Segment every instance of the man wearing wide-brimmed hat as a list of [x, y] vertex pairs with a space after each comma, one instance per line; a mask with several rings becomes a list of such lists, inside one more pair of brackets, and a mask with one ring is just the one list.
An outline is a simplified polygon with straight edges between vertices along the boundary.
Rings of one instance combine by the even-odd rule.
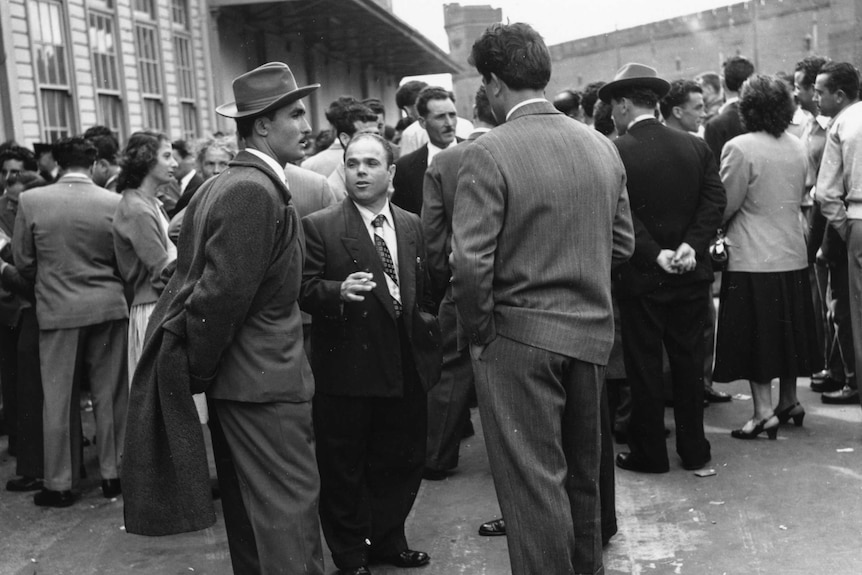
[[664, 409], [662, 366], [662, 344], [667, 351], [673, 380], [674, 413], [676, 425], [676, 448], [685, 469], [700, 469], [712, 458], [703, 429], [703, 364], [705, 350], [703, 332], [710, 304], [709, 289], [713, 276], [707, 248], [720, 223], [726, 201], [715, 158], [706, 144], [696, 136], [661, 125], [655, 117], [657, 102], [666, 95], [671, 85], [648, 66], [632, 63], [620, 69], [613, 81], [599, 89], [599, 98], [612, 105], [612, 115], [621, 137], [615, 141], [625, 167], [636, 237], [635, 251], [630, 261], [616, 269], [614, 276], [619, 302], [627, 378], [631, 386], [633, 408], [628, 436], [631, 452], [618, 454], [617, 465], [625, 470], [658, 473], [669, 471], [663, 419]]
[[[131, 393], [152, 394], [153, 380], [163, 404], [177, 388], [175, 372], [186, 370], [186, 390], [208, 394], [214, 445], [232, 562], [236, 573], [323, 574], [318, 514], [319, 478], [315, 457], [311, 415], [314, 381], [303, 347], [302, 322], [297, 302], [304, 256], [300, 241], [301, 227], [285, 179], [284, 164], [302, 159], [310, 129], [301, 99], [320, 86], [298, 86], [287, 64], [270, 62], [233, 80], [235, 102], [218, 107], [217, 113], [236, 120], [238, 136], [246, 146], [220, 175], [208, 181], [190, 201], [179, 240], [177, 268], [152, 316], [147, 342]], [[165, 526], [152, 524], [152, 513], [141, 503], [131, 515], [127, 501], [127, 530], [152, 534]], [[169, 418], [173, 413], [163, 413], [166, 441], [177, 441]], [[177, 516], [199, 501], [176, 501]], [[152, 449], [145, 441], [134, 437], [132, 451]], [[140, 522], [128, 530], [130, 515], [149, 517], [150, 523]], [[173, 531], [205, 527], [205, 516], [187, 528], [181, 525]], [[175, 489], [188, 491], [182, 479]], [[187, 401], [182, 406], [185, 414], [191, 408]], [[146, 408], [148, 398], [136, 398]]]

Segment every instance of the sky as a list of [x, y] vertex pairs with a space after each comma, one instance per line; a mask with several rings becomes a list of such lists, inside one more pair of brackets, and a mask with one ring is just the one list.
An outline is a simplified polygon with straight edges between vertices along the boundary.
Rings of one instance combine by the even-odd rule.
[[[460, 0], [461, 5], [488, 5], [502, 9], [503, 21], [518, 22], [527, 22], [542, 34], [547, 44], [551, 45], [647, 23], [733, 4], [740, 0], [482, 0], [478, 1]], [[444, 30], [443, 5], [455, 0], [392, 0], [392, 6], [395, 14], [448, 52], [448, 41]], [[434, 76], [430, 78], [448, 86], [448, 76]]]

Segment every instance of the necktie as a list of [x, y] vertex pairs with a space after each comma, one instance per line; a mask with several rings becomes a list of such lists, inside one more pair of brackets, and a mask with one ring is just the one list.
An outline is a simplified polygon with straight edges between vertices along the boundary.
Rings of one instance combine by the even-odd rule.
[[[386, 217], [379, 213], [372, 221], [372, 225], [374, 229], [374, 239], [375, 247], [382, 262], [385, 272], [397, 286], [398, 282], [393, 261], [389, 250], [383, 237], [383, 226], [386, 221]], [[402, 312], [402, 303], [393, 297], [392, 299], [395, 310], [396, 317], [400, 317]]]

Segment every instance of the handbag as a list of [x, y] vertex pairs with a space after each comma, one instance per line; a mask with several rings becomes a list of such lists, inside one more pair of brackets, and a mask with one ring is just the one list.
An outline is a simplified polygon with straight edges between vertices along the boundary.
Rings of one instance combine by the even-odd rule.
[[711, 241], [709, 245], [709, 254], [712, 262], [713, 270], [717, 272], [726, 271], [728, 259], [728, 251], [727, 240], [723, 229], [719, 228], [716, 232], [715, 236]]

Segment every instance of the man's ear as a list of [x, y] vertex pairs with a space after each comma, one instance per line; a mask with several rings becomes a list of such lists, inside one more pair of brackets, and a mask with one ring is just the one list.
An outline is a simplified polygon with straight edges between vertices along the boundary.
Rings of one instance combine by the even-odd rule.
[[427, 129], [426, 124], [425, 118], [423, 116], [419, 115], [418, 114], [417, 121], [418, 121], [420, 126], [424, 129]]
[[342, 147], [346, 148], [348, 143], [351, 139], [351, 136], [344, 132], [338, 132], [337, 137], [342, 146]]
[[494, 73], [489, 73], [490, 79], [486, 83], [486, 90], [492, 92], [496, 97], [500, 94], [502, 90], [504, 85], [501, 79]]
[[263, 136], [267, 136], [268, 132], [270, 119], [265, 116], [260, 116], [253, 121], [254, 132], [258, 135]]
[[672, 114], [677, 120], [681, 120], [683, 113], [681, 107], [675, 105], [672, 109]]

